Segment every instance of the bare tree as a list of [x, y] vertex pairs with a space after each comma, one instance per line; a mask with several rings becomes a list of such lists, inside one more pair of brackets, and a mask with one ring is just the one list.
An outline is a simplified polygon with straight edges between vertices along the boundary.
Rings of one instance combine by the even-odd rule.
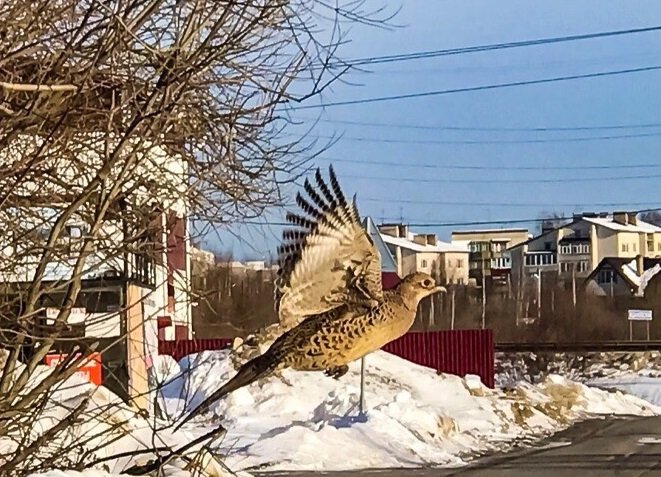
[[[343, 24], [360, 21], [376, 26], [388, 20], [382, 10], [365, 11], [363, 1], [349, 0], [332, 5], [314, 0], [221, 0], [103, 2], [94, 0], [7, 0], [0, 3], [0, 284], [0, 345], [3, 351], [0, 375], [0, 474], [18, 476], [54, 465], [82, 467], [94, 461], [93, 452], [81, 445], [72, 453], [61, 452], [72, 427], [89, 410], [87, 398], [79, 401], [50, 426], [38, 425], [59, 387], [81, 367], [89, 353], [111, 345], [77, 332], [71, 311], [84, 300], [84, 283], [117, 277], [146, 283], [155, 288], [168, 286], [164, 262], [167, 235], [177, 217], [189, 217], [201, 224], [222, 226], [263, 213], [264, 209], [279, 203], [283, 184], [294, 179], [318, 146], [304, 137], [287, 135], [288, 106], [319, 94], [351, 67], [335, 55], [343, 39]], [[38, 370], [51, 351], [70, 351], [68, 358], [46, 375]], [[122, 339], [132, 330], [122, 329]]]

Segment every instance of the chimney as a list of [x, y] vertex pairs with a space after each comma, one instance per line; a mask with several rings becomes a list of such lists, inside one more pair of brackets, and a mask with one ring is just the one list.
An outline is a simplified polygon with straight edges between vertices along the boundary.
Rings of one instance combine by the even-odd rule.
[[[378, 230], [383, 234], [395, 237], [403, 237], [400, 235], [402, 224], [382, 224], [378, 226]], [[402, 236], [406, 238], [406, 235]]]
[[408, 238], [408, 232], [409, 234], [408, 225], [402, 224], [398, 224], [398, 229], [399, 235], [397, 235], [401, 238]]
[[613, 213], [613, 222], [623, 225], [627, 225], [628, 223], [628, 216], [629, 214], [627, 212], [617, 211]]
[[628, 223], [635, 226], [638, 225], [637, 213], [635, 212], [629, 212], [628, 214], [627, 212], [628, 218]]
[[636, 264], [637, 272], [638, 276], [642, 276], [644, 272], [644, 262], [643, 255], [639, 253], [636, 257]]
[[436, 246], [437, 242], [437, 239], [436, 234], [427, 234], [426, 237], [426, 241], [428, 245]]
[[413, 241], [421, 245], [426, 245], [427, 243], [427, 236], [424, 234], [417, 234], [413, 236]]

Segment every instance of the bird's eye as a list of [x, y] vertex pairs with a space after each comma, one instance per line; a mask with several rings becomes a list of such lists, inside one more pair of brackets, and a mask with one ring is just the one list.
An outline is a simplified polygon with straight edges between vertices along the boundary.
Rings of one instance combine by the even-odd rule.
[[428, 288], [429, 287], [431, 286], [432, 281], [429, 279], [425, 279], [423, 282], [423, 286]]

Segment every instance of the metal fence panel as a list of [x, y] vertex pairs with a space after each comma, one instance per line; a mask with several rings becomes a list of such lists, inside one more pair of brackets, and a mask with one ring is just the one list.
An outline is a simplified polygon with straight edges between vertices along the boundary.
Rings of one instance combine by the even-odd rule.
[[[398, 339], [386, 345], [383, 349], [386, 351], [423, 366], [429, 367], [443, 373], [454, 374], [462, 377], [468, 374], [478, 375], [484, 384], [490, 388], [494, 388], [495, 354], [493, 330], [450, 330], [419, 332], [410, 332]], [[226, 338], [212, 339], [183, 340], [175, 341], [159, 341], [159, 353], [170, 355], [178, 362], [183, 356], [208, 350], [219, 350], [231, 345], [232, 339]]]

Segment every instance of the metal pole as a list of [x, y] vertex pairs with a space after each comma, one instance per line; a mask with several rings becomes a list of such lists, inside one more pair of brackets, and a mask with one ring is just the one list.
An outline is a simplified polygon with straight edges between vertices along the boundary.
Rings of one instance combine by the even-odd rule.
[[650, 322], [648, 321], [646, 321], [647, 335], [647, 341], [650, 341]]
[[361, 359], [360, 394], [360, 402], [359, 406], [360, 414], [363, 415], [365, 411], [365, 357], [362, 357]]

